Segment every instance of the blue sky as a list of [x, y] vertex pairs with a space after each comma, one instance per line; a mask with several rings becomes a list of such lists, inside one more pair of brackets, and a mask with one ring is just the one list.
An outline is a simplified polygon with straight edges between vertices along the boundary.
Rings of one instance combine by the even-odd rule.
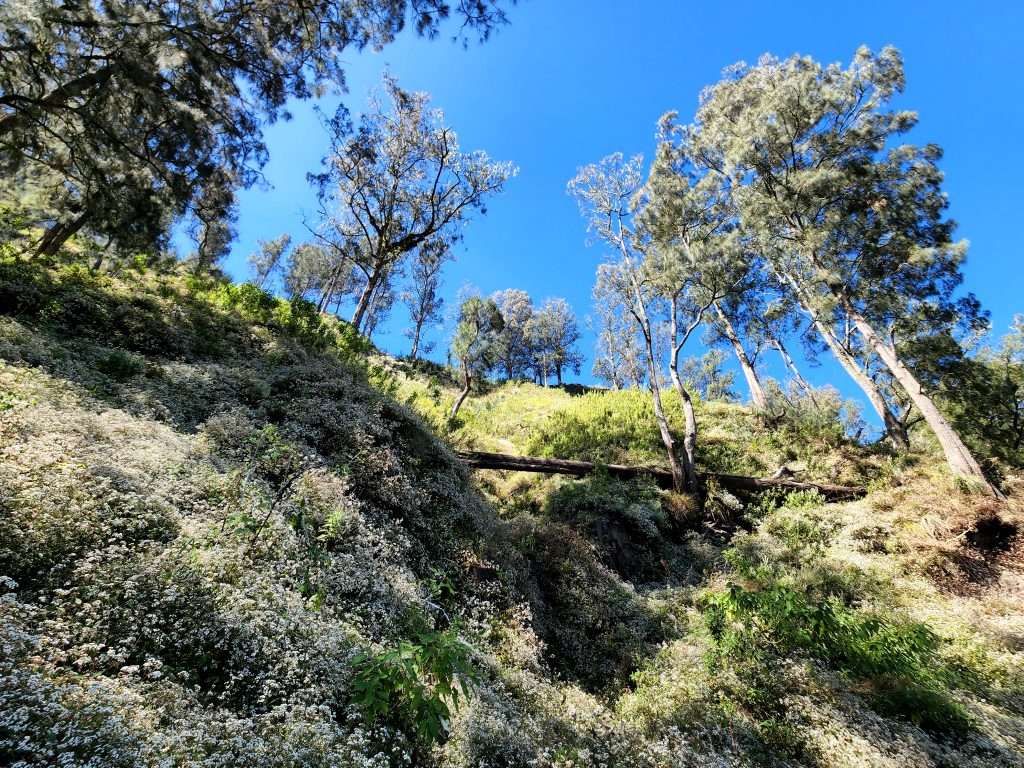
[[[909, 140], [942, 145], [952, 217], [960, 223], [957, 235], [971, 242], [965, 285], [990, 310], [997, 334], [1004, 332], [1014, 313], [1024, 311], [1024, 255], [1015, 226], [1024, 205], [1017, 169], [1024, 167], [1024, 94], [1019, 65], [1024, 43], [1024, 2], [757, 2], [705, 3], [686, 0], [626, 3], [609, 0], [523, 0], [509, 10], [510, 23], [488, 42], [465, 49], [444, 39], [425, 42], [408, 33], [383, 51], [349, 55], [347, 107], [356, 115], [387, 67], [406, 89], [429, 91], [466, 149], [485, 149], [493, 158], [516, 162], [520, 174], [489, 205], [487, 214], [472, 221], [444, 278], [449, 301], [467, 283], [487, 293], [510, 286], [528, 291], [538, 302], [549, 296], [567, 297], [581, 319], [590, 311], [593, 274], [604, 253], [599, 245], [588, 246], [584, 224], [564, 188], [578, 167], [615, 152], [652, 154], [655, 121], [665, 110], [677, 109], [684, 120], [692, 117], [701, 87], [716, 81], [723, 68], [739, 60], [754, 61], [763, 53], [810, 55], [819, 60], [848, 62], [858, 46], [896, 45], [904, 55], [908, 87], [897, 105], [918, 111], [921, 119]], [[264, 170], [269, 187], [242, 193], [238, 237], [226, 267], [236, 279], [246, 278], [245, 258], [257, 241], [289, 232], [297, 242], [308, 237], [302, 220], [315, 212], [315, 198], [304, 177], [317, 168], [328, 143], [309, 102], [293, 105], [294, 120], [266, 128], [271, 160]], [[391, 352], [407, 353], [404, 311], [398, 306], [376, 343]], [[805, 372], [815, 384], [833, 383], [850, 397], [858, 394], [840, 370], [823, 357], [822, 365]], [[586, 332], [580, 346], [590, 356], [594, 338]], [[589, 382], [589, 359], [580, 379]], [[322, 105], [332, 111], [336, 97]], [[443, 342], [434, 356], [443, 359]], [[767, 372], [779, 372], [773, 360]]]

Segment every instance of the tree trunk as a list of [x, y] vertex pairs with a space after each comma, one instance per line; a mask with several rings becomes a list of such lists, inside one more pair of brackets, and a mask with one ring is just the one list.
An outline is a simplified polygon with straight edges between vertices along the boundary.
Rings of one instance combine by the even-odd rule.
[[670, 376], [680, 398], [684, 415], [684, 431], [682, 461], [688, 489], [694, 490], [699, 487], [696, 466], [697, 424], [692, 398], [688, 390], [683, 384], [678, 370], [680, 353], [690, 334], [695, 329], [703, 314], [703, 309], [682, 340], [679, 336], [677, 308], [678, 295], [671, 298], [671, 343]]
[[909, 437], [904, 426], [893, 413], [877, 385], [860, 367], [848, 350], [839, 342], [831, 328], [821, 321], [802, 290], [798, 281], [788, 274], [777, 273], [790, 284], [799, 304], [812, 321], [815, 328], [825, 341], [839, 363], [861, 389], [882, 421], [888, 438], [897, 450], [904, 451], [910, 448]]
[[[475, 451], [456, 451], [456, 455], [470, 467], [503, 471], [517, 471], [567, 475], [581, 477], [599, 470], [621, 479], [628, 479], [647, 476], [653, 478], [662, 487], [672, 487], [673, 480], [671, 472], [659, 467], [599, 464], [583, 461], [534, 457]], [[698, 479], [715, 479], [722, 487], [735, 491], [756, 493], [779, 488], [794, 491], [816, 490], [829, 500], [838, 500], [863, 497], [866, 493], [865, 487], [804, 482], [782, 477], [759, 478], [747, 476], [713, 473], [699, 473]]]
[[352, 317], [351, 323], [358, 332], [362, 332], [362, 326], [364, 318], [372, 302], [374, 292], [377, 286], [380, 270], [375, 270], [361, 293]]
[[847, 305], [846, 310], [866, 343], [872, 348], [906, 392], [938, 439], [953, 474], [979, 481], [995, 496], [1001, 495], [988, 481], [975, 458], [929, 396], [924, 391], [917, 379], [900, 359], [894, 346], [887, 344], [862, 315]]
[[453, 405], [450, 415], [450, 422], [454, 420], [463, 403], [470, 393], [472, 378], [467, 366], [463, 363], [464, 387]]
[[838, 361], [865, 394], [883, 422], [887, 436], [897, 450], [903, 451], [908, 450], [910, 446], [908, 434], [904, 426], [892, 411], [876, 383], [864, 372], [850, 353], [840, 342], [832, 330], [815, 318], [814, 323], [815, 327], [822, 336]]
[[751, 399], [756, 409], [762, 411], [768, 411], [768, 400], [755, 369], [748, 356], [738, 335], [728, 317], [722, 309], [718, 302], [714, 302], [714, 306], [723, 326], [726, 336], [733, 348], [750, 391]]
[[694, 489], [698, 487], [698, 481], [695, 458], [697, 441], [697, 423], [692, 398], [679, 377], [677, 365], [678, 354], [674, 354], [670, 372], [673, 383], [681, 399], [684, 416], [683, 463], [683, 468], [689, 488]]
[[557, 386], [562, 386], [562, 367], [560, 363], [555, 366]]
[[82, 228], [88, 218], [88, 214], [84, 212], [71, 221], [56, 223], [46, 231], [37, 244], [35, 252], [37, 256], [54, 256], [67, 241], [72, 236]]
[[799, 387], [809, 398], [816, 406], [817, 402], [813, 389], [802, 375], [799, 370], [782, 341], [773, 337], [770, 340], [771, 345], [778, 351], [788, 369]]
[[422, 321], [417, 321], [415, 324], [410, 357], [412, 361], [416, 361], [418, 356], [418, 351], [422, 325]]

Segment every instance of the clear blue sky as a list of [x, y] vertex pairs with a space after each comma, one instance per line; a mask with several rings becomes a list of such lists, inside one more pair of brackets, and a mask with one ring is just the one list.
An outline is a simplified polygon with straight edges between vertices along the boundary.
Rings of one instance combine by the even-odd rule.
[[[1024, 207], [1018, 172], [1024, 165], [1024, 97], [1019, 56], [1024, 49], [1024, 2], [751, 2], [709, 3], [686, 0], [630, 3], [607, 0], [524, 0], [509, 10], [510, 24], [485, 44], [464, 49], [443, 39], [425, 42], [408, 33], [382, 52], [349, 55], [347, 107], [356, 115], [387, 67], [406, 89], [429, 91], [466, 149], [484, 149], [494, 158], [516, 162], [521, 172], [491, 204], [487, 214], [472, 221], [445, 278], [445, 296], [451, 301], [461, 286], [470, 283], [486, 293], [509, 287], [525, 289], [538, 301], [553, 295], [568, 298], [581, 319], [589, 312], [594, 271], [603, 254], [600, 246], [587, 246], [584, 225], [564, 187], [578, 167], [616, 151], [651, 155], [655, 120], [670, 108], [692, 118], [700, 88], [717, 80], [721, 69], [739, 60], [755, 61], [761, 53], [810, 55], [819, 60], [848, 62], [858, 45], [896, 45], [904, 54], [908, 86], [898, 105], [918, 111], [921, 119], [910, 140], [942, 145], [952, 215], [959, 223], [958, 235], [971, 241], [965, 288], [976, 293], [991, 312], [996, 334], [1004, 332], [1014, 312], [1024, 312], [1024, 252], [1015, 226]], [[309, 103], [293, 105], [294, 119], [266, 129], [271, 159], [264, 172], [271, 187], [242, 193], [238, 237], [227, 266], [234, 278], [246, 278], [245, 258], [257, 241], [289, 232], [297, 242], [308, 236], [301, 220], [315, 212], [315, 200], [304, 175], [317, 168], [328, 143]], [[404, 310], [397, 306], [377, 344], [399, 354], [407, 351]], [[841, 371], [822, 357], [824, 365], [806, 372], [814, 383], [832, 382], [851, 397], [858, 394]], [[594, 338], [587, 332], [580, 346], [590, 356]], [[589, 359], [580, 378], [589, 382]], [[443, 342], [434, 357], [443, 358]]]

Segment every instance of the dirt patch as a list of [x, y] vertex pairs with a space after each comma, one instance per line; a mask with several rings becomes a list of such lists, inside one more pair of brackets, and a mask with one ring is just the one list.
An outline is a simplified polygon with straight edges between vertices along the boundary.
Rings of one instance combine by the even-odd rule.
[[971, 526], [959, 534], [960, 546], [946, 552], [929, 569], [930, 576], [942, 590], [960, 595], [978, 595], [998, 582], [1003, 571], [1008, 568], [1024, 569], [1024, 545], [1018, 525], [1001, 517], [995, 512], [988, 511], [977, 517]]

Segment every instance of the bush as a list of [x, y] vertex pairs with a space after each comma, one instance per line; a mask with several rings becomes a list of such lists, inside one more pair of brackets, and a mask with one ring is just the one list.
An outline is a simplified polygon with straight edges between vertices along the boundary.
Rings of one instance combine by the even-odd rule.
[[145, 363], [143, 359], [136, 355], [119, 350], [115, 351], [97, 361], [96, 368], [108, 376], [120, 382], [125, 382], [134, 377], [143, 373], [145, 369]]
[[354, 700], [371, 723], [383, 718], [389, 718], [424, 746], [428, 746], [445, 736], [454, 709], [459, 705], [459, 697], [469, 697], [469, 683], [478, 677], [470, 662], [469, 648], [453, 628], [442, 632], [422, 632], [412, 641], [403, 641], [396, 647], [375, 655], [360, 654], [353, 661], [356, 671], [353, 681]]

